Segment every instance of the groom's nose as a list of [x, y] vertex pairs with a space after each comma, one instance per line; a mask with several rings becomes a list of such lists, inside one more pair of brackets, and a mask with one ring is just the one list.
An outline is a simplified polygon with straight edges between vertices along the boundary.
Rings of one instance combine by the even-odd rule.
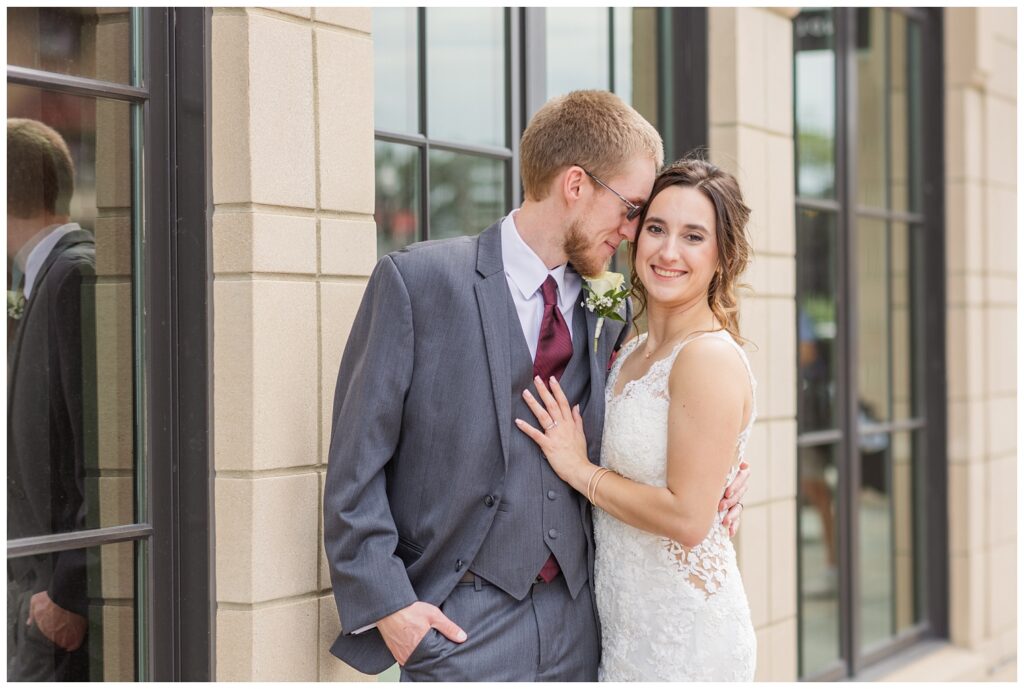
[[624, 219], [619, 228], [619, 236], [629, 242], [634, 242], [636, 238], [639, 223], [638, 219], [630, 220]]

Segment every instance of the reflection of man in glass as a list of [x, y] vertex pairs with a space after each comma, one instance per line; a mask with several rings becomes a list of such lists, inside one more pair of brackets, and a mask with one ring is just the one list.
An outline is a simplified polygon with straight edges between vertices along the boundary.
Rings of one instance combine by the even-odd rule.
[[[8, 540], [79, 530], [85, 527], [82, 357], [83, 283], [90, 284], [94, 274], [95, 250], [92, 235], [69, 221], [74, 171], [68, 147], [57, 131], [35, 120], [7, 119], [8, 180], [7, 249], [10, 282], [8, 296], [8, 383]], [[72, 681], [88, 679], [85, 550], [73, 550], [8, 560], [8, 680], [49, 680]]]

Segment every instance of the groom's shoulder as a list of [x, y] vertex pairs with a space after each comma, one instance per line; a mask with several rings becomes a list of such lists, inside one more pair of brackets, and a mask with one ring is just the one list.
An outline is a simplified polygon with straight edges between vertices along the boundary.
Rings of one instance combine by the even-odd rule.
[[385, 258], [391, 260], [407, 283], [423, 280], [436, 281], [439, 276], [450, 274], [457, 274], [474, 270], [477, 256], [478, 236], [460, 237], [419, 242], [387, 254]]

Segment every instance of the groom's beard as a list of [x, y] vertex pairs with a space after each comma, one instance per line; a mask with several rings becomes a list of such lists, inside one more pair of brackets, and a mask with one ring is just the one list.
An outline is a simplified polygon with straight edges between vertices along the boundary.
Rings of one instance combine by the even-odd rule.
[[571, 224], [564, 241], [563, 248], [569, 262], [580, 275], [589, 277], [596, 276], [603, 272], [611, 259], [606, 259], [597, 250], [600, 246], [601, 242], [590, 244], [587, 236], [582, 229], [582, 221], [578, 219]]

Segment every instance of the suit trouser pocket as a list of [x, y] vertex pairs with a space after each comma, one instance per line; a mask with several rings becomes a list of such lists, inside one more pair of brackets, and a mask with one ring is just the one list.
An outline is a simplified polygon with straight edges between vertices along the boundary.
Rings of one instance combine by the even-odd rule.
[[430, 628], [425, 635], [413, 650], [402, 669], [401, 677], [402, 681], [442, 681], [446, 679], [442, 671], [443, 661], [454, 644], [434, 628]]

